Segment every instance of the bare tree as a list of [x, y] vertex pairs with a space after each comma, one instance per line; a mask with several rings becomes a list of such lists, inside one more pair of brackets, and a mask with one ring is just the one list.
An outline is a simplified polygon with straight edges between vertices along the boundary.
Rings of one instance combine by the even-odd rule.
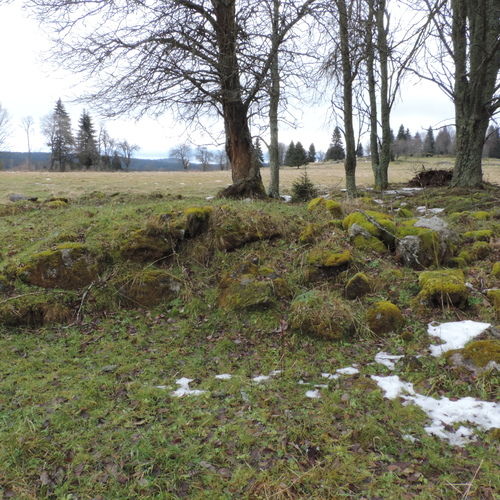
[[111, 137], [105, 128], [101, 125], [98, 138], [98, 147], [100, 158], [100, 168], [104, 170], [108, 170], [112, 168], [112, 164], [113, 158], [117, 149], [117, 141]]
[[250, 109], [262, 96], [274, 54], [261, 28], [262, 2], [255, 0], [240, 2], [225, 0], [155, 0], [148, 2], [138, 2], [134, 0], [82, 0], [78, 2], [67, 0], [26, 0], [27, 4], [33, 7], [41, 21], [52, 23], [58, 33], [59, 51], [56, 56], [67, 68], [86, 75], [100, 75], [97, 90], [86, 98], [99, 105], [102, 111], [109, 116], [132, 112], [160, 114], [167, 109], [174, 109], [179, 117], [190, 120], [215, 111], [223, 118], [226, 140], [226, 151], [231, 164], [233, 185], [223, 191], [221, 195], [238, 197], [265, 196], [258, 163], [254, 157], [249, 124]]
[[199, 146], [197, 149], [196, 157], [200, 164], [202, 170], [205, 171], [209, 170], [210, 166], [210, 162], [213, 158], [213, 154], [204, 146]]
[[127, 170], [130, 168], [131, 160], [134, 153], [140, 149], [139, 146], [135, 145], [129, 144], [127, 140], [123, 140], [118, 143], [118, 150], [120, 155], [123, 159], [125, 166]]
[[171, 149], [170, 156], [177, 159], [181, 161], [182, 166], [184, 170], [188, 170], [190, 165], [190, 160], [192, 153], [190, 145], [186, 142], [178, 145]]
[[9, 134], [9, 117], [8, 113], [6, 109], [2, 107], [0, 102], [0, 148], [5, 147], [7, 138]]
[[500, 59], [500, 9], [498, 0], [423, 0], [417, 5], [425, 7], [433, 23], [433, 35], [427, 46], [427, 68], [418, 67], [414, 71], [422, 77], [435, 83], [455, 104], [456, 156], [452, 182], [453, 186], [470, 187], [478, 187], [482, 185], [482, 153], [489, 121], [500, 108], [500, 88], [499, 81]]
[[28, 168], [30, 168], [31, 164], [31, 134], [34, 123], [33, 117], [31, 116], [26, 116], [22, 118], [21, 122], [21, 126], [26, 135], [27, 142], [28, 156]]
[[227, 170], [229, 166], [228, 164], [228, 160], [226, 152], [223, 150], [218, 150], [215, 154], [215, 160], [218, 166], [221, 171]]

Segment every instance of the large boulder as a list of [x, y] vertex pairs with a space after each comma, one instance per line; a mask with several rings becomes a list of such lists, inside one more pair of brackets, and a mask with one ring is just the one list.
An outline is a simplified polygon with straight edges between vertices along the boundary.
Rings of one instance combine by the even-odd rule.
[[367, 320], [369, 328], [375, 333], [378, 334], [394, 332], [399, 332], [402, 328], [404, 324], [404, 318], [399, 308], [394, 304], [388, 301], [379, 301], [369, 308], [367, 312]]
[[34, 254], [17, 271], [18, 276], [27, 283], [46, 288], [59, 288], [69, 290], [78, 289], [88, 285], [97, 279], [99, 273], [102, 269], [102, 261], [91, 252], [85, 245], [77, 243], [67, 243], [56, 246], [54, 249]]
[[417, 297], [422, 303], [442, 307], [447, 305], [451, 305], [463, 308], [466, 306], [469, 294], [469, 290], [465, 284], [465, 278], [462, 270], [458, 269], [445, 269], [447, 270], [429, 271], [421, 272], [419, 276], [419, 284], [421, 289]]

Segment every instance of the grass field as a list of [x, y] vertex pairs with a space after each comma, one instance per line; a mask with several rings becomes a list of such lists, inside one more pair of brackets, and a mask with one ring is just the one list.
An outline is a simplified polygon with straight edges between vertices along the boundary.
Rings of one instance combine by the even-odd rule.
[[[58, 173], [54, 172], [9, 172], [0, 172], [0, 203], [11, 193], [17, 193], [44, 198], [51, 196], [67, 196], [71, 198], [97, 191], [107, 194], [119, 193], [145, 193], [158, 192], [200, 197], [215, 195], [221, 188], [231, 183], [230, 171], [192, 172], [133, 172], [127, 173], [81, 172]], [[390, 182], [403, 183], [411, 179], [420, 168], [452, 168], [452, 159], [440, 158], [424, 158], [416, 160], [403, 160], [394, 162], [390, 168]], [[326, 164], [319, 164], [306, 168], [311, 180], [323, 190], [339, 189], [344, 187], [345, 181], [342, 162]], [[281, 171], [281, 185], [283, 194], [289, 193], [293, 182], [303, 174], [304, 169], [285, 167]], [[357, 182], [360, 187], [368, 187], [373, 183], [373, 177], [369, 161], [363, 160], [358, 163], [357, 174]], [[500, 184], [500, 160], [484, 160], [484, 179], [488, 182]], [[265, 186], [269, 181], [269, 169], [263, 169], [262, 174]]]
[[[499, 398], [500, 372], [496, 369], [477, 371], [431, 355], [429, 347], [441, 342], [428, 334], [428, 324], [469, 320], [493, 325], [478, 337], [487, 343], [480, 356], [500, 362], [498, 333], [500, 305], [490, 291], [498, 286], [500, 188], [491, 185], [482, 190], [432, 189], [416, 192], [372, 194], [348, 201], [340, 191], [311, 211], [305, 203], [286, 203], [274, 200], [256, 201], [205, 200], [229, 181], [229, 173], [0, 173], [0, 499], [101, 500], [230, 500], [375, 499], [402, 500], [496, 500], [500, 486], [498, 467], [500, 426], [476, 426], [463, 416], [441, 426], [442, 435], [456, 435], [462, 425], [471, 430], [473, 439], [459, 447], [429, 432], [430, 416], [405, 396], [389, 399], [372, 377], [401, 377], [426, 402], [454, 404], [467, 397], [493, 405]], [[446, 261], [434, 237], [429, 239], [430, 269], [458, 264], [459, 294], [466, 298], [452, 305], [447, 291], [435, 302], [420, 298], [420, 270], [403, 265], [394, 252], [395, 241], [409, 231], [423, 209], [438, 209], [456, 236]], [[344, 218], [355, 212], [380, 218], [391, 231], [380, 233], [370, 223], [366, 226], [381, 238], [367, 239], [376, 246], [358, 246], [348, 233]], [[375, 333], [368, 320], [369, 313], [381, 301], [391, 301], [402, 315], [391, 327]], [[314, 182], [330, 189], [341, 183], [341, 165], [308, 169]], [[5, 197], [12, 192], [41, 197], [66, 196], [70, 202], [8, 202]], [[369, 287], [355, 299], [344, 293], [352, 277], [363, 272]], [[415, 165], [403, 163], [393, 166], [393, 179], [403, 182], [414, 174]], [[314, 265], [325, 252], [340, 268], [318, 270]], [[400, 356], [392, 368], [375, 361], [379, 352]], [[304, 171], [283, 169], [284, 191]], [[360, 167], [360, 184], [371, 179], [368, 166]], [[193, 393], [178, 397], [188, 378]], [[309, 331], [307, 320], [320, 321], [320, 328]], [[303, 329], [292, 320], [303, 311]], [[486, 167], [491, 181], [499, 165]], [[499, 404], [490, 417], [500, 419]]]

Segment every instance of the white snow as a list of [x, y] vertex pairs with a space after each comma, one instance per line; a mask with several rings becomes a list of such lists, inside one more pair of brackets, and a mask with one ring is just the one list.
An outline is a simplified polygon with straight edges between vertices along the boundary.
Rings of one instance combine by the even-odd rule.
[[233, 377], [232, 376], [231, 374], [218, 374], [220, 375], [216, 375], [215, 378], [221, 380], [229, 380]]
[[281, 195], [281, 199], [285, 201], [287, 203], [291, 202], [292, 198], [292, 196], [288, 195]]
[[404, 357], [405, 356], [399, 355], [392, 355], [386, 352], [380, 351], [382, 352], [377, 353], [375, 357], [376, 362], [385, 366], [391, 370], [395, 368], [395, 362], [399, 361], [400, 359]]
[[156, 386], [155, 387], [155, 388], [160, 389], [165, 389], [168, 387], [165, 385], [158, 385]]
[[310, 390], [305, 393], [306, 397], [314, 399], [320, 398], [321, 396], [319, 390]]
[[477, 322], [469, 320], [445, 323], [435, 325], [431, 322], [428, 326], [428, 334], [439, 338], [445, 342], [443, 345], [430, 345], [431, 354], [436, 357], [441, 355], [446, 352], [453, 349], [461, 349], [471, 340], [482, 333], [491, 326], [490, 324]]
[[269, 375], [260, 375], [252, 378], [252, 382], [253, 381], [257, 383], [268, 380], [272, 377], [277, 375], [281, 373], [281, 370], [272, 370]]
[[359, 373], [358, 369], [354, 367], [344, 367], [346, 368], [337, 369], [335, 374], [325, 373], [321, 373], [321, 376], [328, 379], [333, 380], [337, 379], [342, 375], [353, 375]]
[[416, 208], [416, 211], [420, 213], [426, 213], [439, 214], [443, 212], [444, 212], [445, 209], [443, 208], [428, 208], [425, 206], [420, 206]]
[[198, 395], [202, 394], [207, 391], [199, 390], [194, 390], [190, 389], [189, 384], [194, 380], [184, 377], [176, 380], [176, 384], [180, 386], [177, 390], [172, 393], [172, 396], [181, 397], [187, 395]]
[[402, 381], [396, 376], [381, 377], [377, 376], [371, 376], [385, 393], [385, 397], [393, 399], [399, 396], [408, 404], [412, 403], [420, 407], [431, 419], [431, 424], [424, 428], [426, 432], [446, 440], [453, 445], [462, 446], [473, 439], [473, 430], [462, 425], [455, 431], [447, 430], [446, 426], [450, 426], [463, 422], [474, 424], [483, 429], [500, 428], [500, 405], [492, 402], [480, 401], [470, 397], [463, 398], [453, 401], [445, 397], [438, 399], [416, 393], [411, 383]]
[[324, 378], [332, 380], [340, 378], [340, 375], [336, 374], [325, 373], [321, 373], [321, 376]]
[[214, 198], [214, 196], [207, 196], [205, 199], [208, 201], [213, 200]]

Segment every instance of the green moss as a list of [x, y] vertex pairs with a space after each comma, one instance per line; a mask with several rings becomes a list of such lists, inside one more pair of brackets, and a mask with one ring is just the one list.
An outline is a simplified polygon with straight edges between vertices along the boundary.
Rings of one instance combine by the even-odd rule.
[[327, 200], [323, 197], [319, 197], [312, 200], [308, 203], [307, 207], [308, 211], [313, 211], [321, 208], [329, 212], [332, 216], [337, 217], [341, 217], [343, 214], [342, 207], [340, 203], [334, 200]]
[[463, 237], [468, 241], [489, 241], [493, 236], [493, 231], [489, 230], [478, 230], [476, 231], [470, 231], [463, 233]]
[[181, 286], [179, 280], [166, 271], [158, 269], [153, 269], [149, 268], [141, 271], [130, 274], [114, 282], [120, 299], [120, 303], [130, 306], [150, 307], [163, 302], [167, 302], [178, 296]]
[[313, 242], [320, 231], [320, 227], [318, 224], [308, 223], [304, 229], [302, 231], [299, 236], [299, 242], [304, 244], [311, 243]]
[[68, 206], [68, 203], [64, 201], [59, 199], [59, 200], [50, 201], [43, 204], [44, 207], [50, 208], [52, 209], [63, 208]]
[[500, 278], [500, 262], [495, 262], [492, 267], [492, 273], [493, 277], [498, 278]]
[[121, 257], [127, 260], [144, 263], [145, 262], [153, 262], [161, 260], [173, 253], [176, 241], [162, 236], [152, 236], [145, 230], [140, 229], [130, 232], [121, 244], [119, 251]]
[[377, 334], [393, 332], [399, 332], [402, 328], [404, 324], [404, 318], [399, 308], [394, 304], [388, 301], [381, 301], [376, 303], [368, 310], [366, 315], [368, 326], [373, 332]]
[[469, 264], [473, 262], [474, 259], [471, 253], [467, 250], [462, 250], [458, 255], [457, 257], [464, 260], [465, 262]]
[[371, 284], [369, 279], [365, 274], [360, 272], [354, 275], [347, 283], [345, 289], [345, 297], [350, 300], [362, 297], [371, 291]]
[[378, 253], [385, 253], [388, 251], [387, 248], [382, 241], [375, 237], [370, 235], [369, 239], [362, 235], [357, 235], [352, 239], [352, 243], [355, 248], [360, 250], [367, 251], [372, 251]]
[[473, 245], [472, 244], [471, 253], [474, 259], [478, 260], [482, 260], [486, 258], [490, 255], [491, 251], [491, 247], [489, 243], [484, 241], [476, 241]]
[[496, 315], [496, 317], [500, 319], [500, 289], [491, 289], [487, 291], [487, 295], [488, 299], [492, 302]]
[[324, 203], [325, 199], [322, 197], [316, 197], [309, 202], [307, 206], [308, 211], [312, 211], [319, 207], [320, 205]]
[[343, 268], [348, 266], [352, 261], [352, 256], [349, 250], [346, 250], [342, 252], [336, 252], [325, 249], [315, 249], [310, 251], [307, 257], [307, 263], [315, 267], [324, 268]]
[[476, 367], [485, 368], [490, 362], [500, 364], [500, 340], [476, 340], [478, 341], [473, 341], [468, 344], [462, 349], [452, 350], [445, 353], [445, 358], [450, 359], [453, 355], [460, 354], [464, 360], [472, 362]]
[[467, 262], [464, 258], [460, 257], [452, 257], [454, 258], [450, 258], [447, 262], [447, 265], [452, 268], [459, 268], [463, 269], [467, 267]]
[[[408, 236], [413, 236], [417, 237], [419, 242], [418, 245], [417, 256], [419, 265], [416, 263], [412, 264], [412, 267], [427, 267], [431, 265], [439, 265], [443, 259], [440, 237], [437, 232], [427, 228], [417, 227], [413, 226], [414, 221], [412, 219], [408, 224], [404, 224], [398, 228], [397, 233], [398, 238], [402, 239]], [[398, 248], [398, 256], [402, 257], [400, 250]]]
[[24, 265], [17, 270], [17, 275], [24, 281], [30, 284], [48, 288], [77, 289], [87, 285], [96, 279], [102, 268], [102, 264], [97, 257], [90, 252], [85, 245], [79, 243], [69, 242], [57, 246], [54, 250], [50, 250], [33, 254]]
[[290, 326], [301, 333], [330, 340], [339, 340], [343, 338], [351, 336], [354, 331], [353, 320], [353, 316], [351, 311], [346, 303], [336, 296], [329, 292], [317, 290], [310, 290], [294, 299], [291, 305], [289, 317]]
[[469, 293], [468, 289], [465, 284], [465, 278], [462, 270], [457, 269], [449, 270], [430, 271], [426, 271], [419, 274], [419, 283], [421, 290], [418, 295], [418, 299], [423, 302], [439, 306], [450, 304], [459, 307], [465, 307]]
[[210, 218], [213, 212], [213, 207], [190, 207], [183, 212], [186, 218], [185, 229], [186, 233], [186, 237], [192, 238], [197, 236], [207, 231], [209, 227]]
[[478, 211], [476, 212], [470, 212], [470, 216], [474, 219], [480, 221], [482, 221], [487, 220], [491, 218], [491, 216], [490, 212], [484, 211]]
[[[373, 236], [381, 240], [389, 247], [393, 245], [396, 232], [396, 226], [392, 220], [390, 215], [379, 212], [369, 210], [364, 213], [358, 212], [353, 212], [343, 219], [343, 227], [348, 230], [353, 224], [357, 224]], [[371, 222], [370, 220], [375, 221], [375, 223]]]
[[398, 217], [405, 218], [409, 218], [413, 217], [413, 213], [410, 209], [402, 207], [397, 210], [397, 213]]
[[9, 290], [11, 286], [10, 282], [7, 278], [7, 277], [2, 274], [0, 274], [0, 293], [4, 293], [8, 291]]

